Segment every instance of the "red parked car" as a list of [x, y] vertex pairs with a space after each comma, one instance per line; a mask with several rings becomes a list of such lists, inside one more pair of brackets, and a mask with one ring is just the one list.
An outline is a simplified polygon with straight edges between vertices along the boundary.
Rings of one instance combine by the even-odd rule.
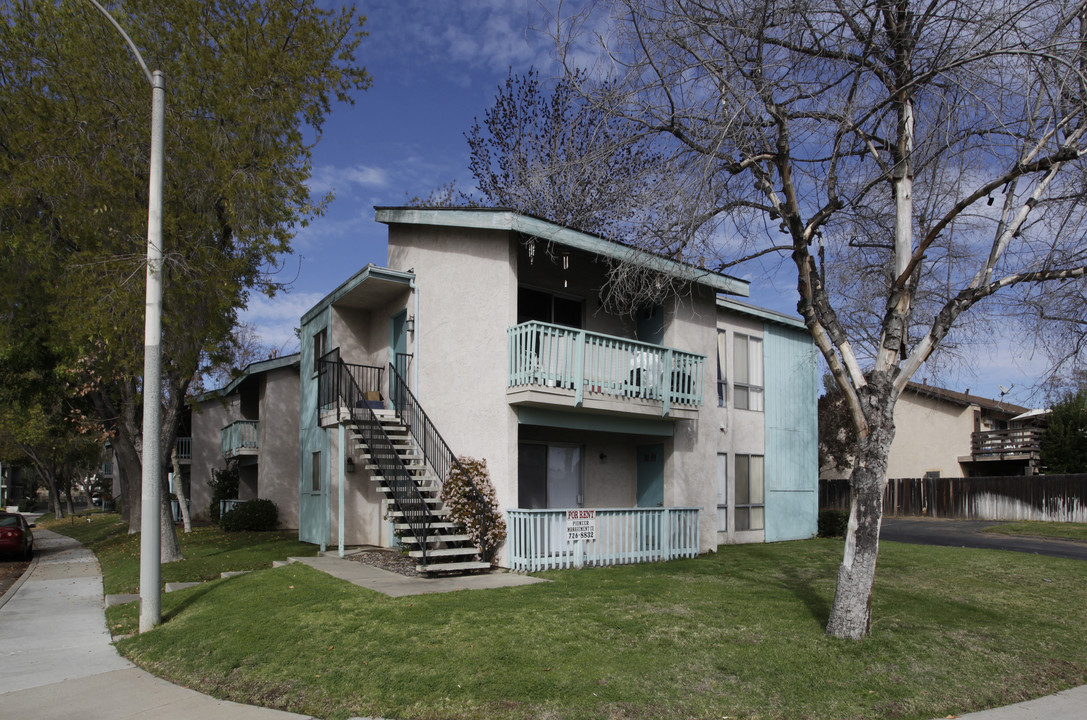
[[24, 560], [30, 560], [33, 553], [33, 534], [30, 529], [36, 526], [28, 523], [22, 515], [12, 513], [0, 512], [0, 553], [17, 554]]

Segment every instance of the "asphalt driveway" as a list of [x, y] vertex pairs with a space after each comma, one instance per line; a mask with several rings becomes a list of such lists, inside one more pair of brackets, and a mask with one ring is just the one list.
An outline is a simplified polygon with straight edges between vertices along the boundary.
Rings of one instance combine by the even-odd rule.
[[1083, 560], [1087, 560], [1087, 543], [1007, 535], [981, 532], [985, 528], [1003, 524], [998, 521], [975, 521], [946, 519], [885, 517], [882, 522], [880, 536], [881, 540], [930, 545], [992, 549], [1045, 555]]

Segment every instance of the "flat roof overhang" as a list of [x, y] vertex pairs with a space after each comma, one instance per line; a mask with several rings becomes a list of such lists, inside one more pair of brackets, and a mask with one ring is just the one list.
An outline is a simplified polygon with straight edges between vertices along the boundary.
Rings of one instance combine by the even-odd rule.
[[388, 224], [425, 225], [507, 231], [517, 232], [621, 262], [626, 262], [711, 288], [717, 292], [748, 297], [749, 293], [749, 282], [674, 260], [598, 236], [565, 227], [507, 209], [495, 208], [431, 208], [375, 207], [376, 221]]

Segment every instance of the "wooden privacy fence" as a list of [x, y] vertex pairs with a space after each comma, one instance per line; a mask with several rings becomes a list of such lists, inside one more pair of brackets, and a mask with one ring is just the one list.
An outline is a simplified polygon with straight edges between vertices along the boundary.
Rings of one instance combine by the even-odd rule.
[[595, 538], [586, 540], [568, 540], [567, 509], [530, 510], [516, 509], [507, 511], [509, 565], [511, 569], [524, 572], [577, 567], [627, 564], [696, 557], [699, 552], [699, 508], [665, 508], [595, 509]]
[[[1069, 522], [1087, 522], [1087, 474], [1071, 475], [1050, 475], [956, 478], [909, 478], [888, 480], [883, 496], [884, 515], [915, 516], [986, 520], [1031, 520]], [[849, 510], [850, 492], [848, 480], [820, 480], [820, 508]]]

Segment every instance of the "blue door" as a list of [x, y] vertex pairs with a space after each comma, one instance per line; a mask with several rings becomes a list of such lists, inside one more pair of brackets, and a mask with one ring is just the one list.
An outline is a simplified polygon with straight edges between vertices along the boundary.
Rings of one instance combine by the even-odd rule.
[[637, 507], [663, 507], [664, 466], [664, 444], [659, 444], [641, 445], [637, 447], [638, 456], [637, 465]]

